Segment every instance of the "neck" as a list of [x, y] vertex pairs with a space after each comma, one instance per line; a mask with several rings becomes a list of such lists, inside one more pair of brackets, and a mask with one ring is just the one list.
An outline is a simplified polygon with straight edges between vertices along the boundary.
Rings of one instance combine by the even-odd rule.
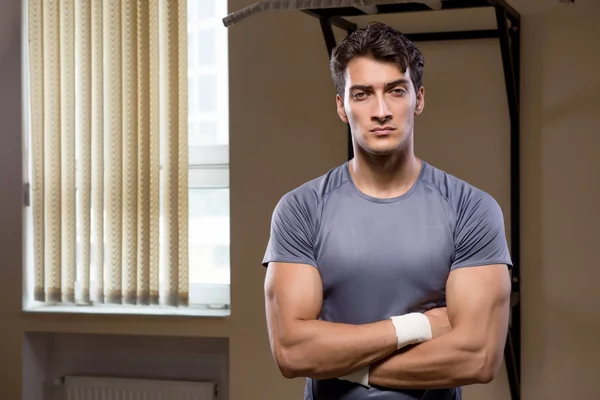
[[385, 198], [391, 198], [400, 196], [407, 192], [415, 182], [422, 168], [422, 161], [415, 156], [411, 148], [407, 148], [387, 155], [376, 155], [368, 153], [361, 149], [355, 149], [355, 157], [349, 162], [349, 168], [351, 176], [356, 186], [364, 193], [372, 197]]

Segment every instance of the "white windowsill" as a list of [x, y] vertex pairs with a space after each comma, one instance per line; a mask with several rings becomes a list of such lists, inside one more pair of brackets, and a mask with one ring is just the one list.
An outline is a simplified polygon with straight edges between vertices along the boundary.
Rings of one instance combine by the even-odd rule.
[[159, 305], [147, 306], [107, 305], [88, 305], [40, 305], [24, 308], [23, 312], [27, 314], [81, 314], [132, 315], [181, 316], [222, 318], [230, 316], [230, 308], [214, 308], [203, 306], [172, 307]]
[[[23, 305], [22, 312], [26, 314], [75, 314], [148, 316], [182, 316], [216, 318], [230, 317], [230, 285], [224, 284], [191, 283], [189, 289], [189, 305], [180, 307], [161, 305], [138, 305], [94, 303], [90, 304], [48, 304], [31, 300], [32, 294], [23, 299]], [[91, 292], [95, 292], [95, 282], [91, 281]], [[161, 286], [161, 292], [165, 289]]]

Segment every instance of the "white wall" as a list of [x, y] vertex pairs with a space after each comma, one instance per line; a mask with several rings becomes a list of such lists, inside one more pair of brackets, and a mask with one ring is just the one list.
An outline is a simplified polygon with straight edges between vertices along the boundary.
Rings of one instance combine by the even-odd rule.
[[229, 400], [228, 369], [228, 340], [224, 338], [185, 338], [133, 335], [105, 335], [35, 333], [26, 335], [24, 343], [23, 371], [26, 378], [23, 387], [23, 400], [63, 400], [61, 381], [64, 377], [71, 374], [105, 376], [116, 376], [136, 378], [150, 378], [215, 382], [219, 387], [219, 399]]

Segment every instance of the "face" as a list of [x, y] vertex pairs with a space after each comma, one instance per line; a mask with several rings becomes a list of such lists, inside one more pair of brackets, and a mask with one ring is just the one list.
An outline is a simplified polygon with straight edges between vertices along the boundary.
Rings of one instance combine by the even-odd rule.
[[368, 153], [376, 155], [384, 155], [391, 154], [405, 148], [412, 138], [414, 122], [414, 117], [422, 112], [424, 105], [424, 88], [416, 91], [410, 77], [410, 70], [404, 73], [393, 63], [380, 61], [367, 57], [359, 57], [353, 59], [347, 66], [345, 77], [345, 91], [342, 99], [338, 94], [336, 98], [338, 114], [342, 120], [350, 125], [355, 144]]

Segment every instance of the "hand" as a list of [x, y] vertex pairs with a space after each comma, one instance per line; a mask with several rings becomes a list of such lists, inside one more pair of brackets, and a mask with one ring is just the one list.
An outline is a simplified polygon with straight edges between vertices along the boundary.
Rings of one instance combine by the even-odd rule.
[[432, 331], [432, 339], [440, 336], [451, 331], [452, 328], [449, 320], [446, 307], [441, 307], [439, 308], [435, 308], [425, 312], [424, 314], [427, 316], [430, 322]]

